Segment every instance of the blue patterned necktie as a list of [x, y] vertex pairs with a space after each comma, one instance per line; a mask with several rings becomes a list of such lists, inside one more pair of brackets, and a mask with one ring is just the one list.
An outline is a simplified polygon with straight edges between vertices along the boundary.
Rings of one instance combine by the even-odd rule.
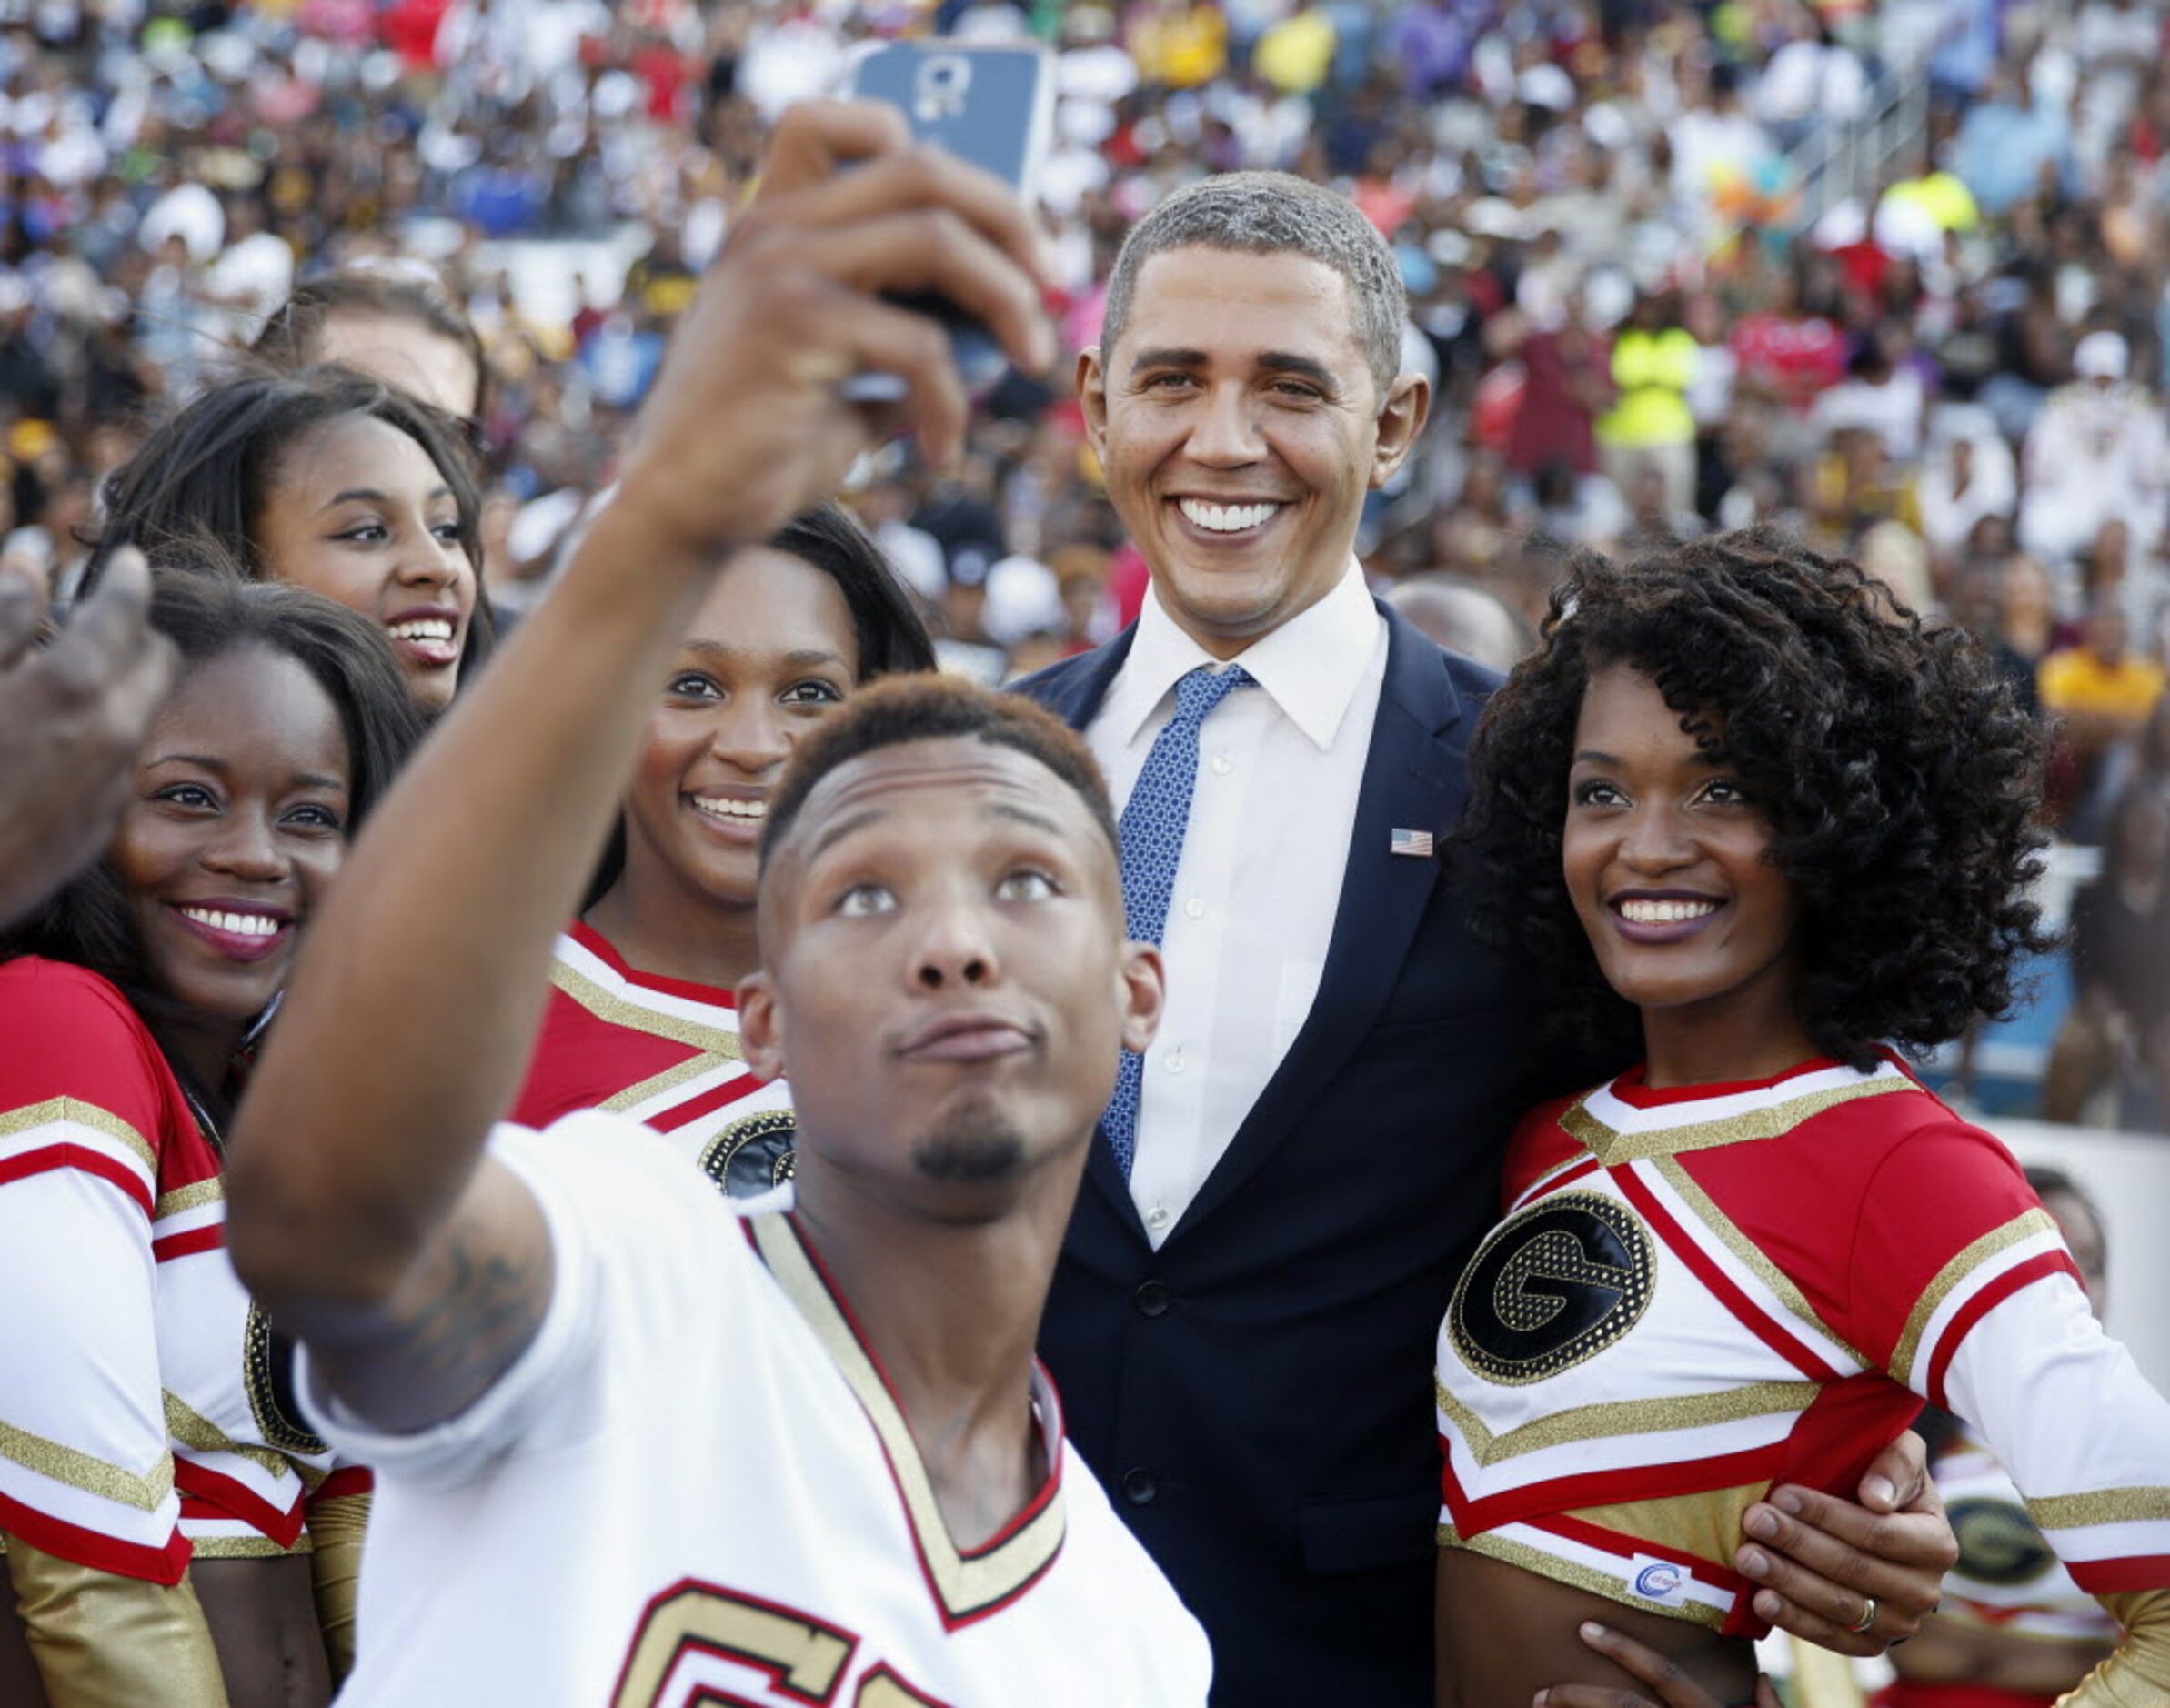
[[[1205, 718], [1230, 692], [1254, 680], [1241, 666], [1216, 672], [1200, 666], [1178, 680], [1175, 712], [1158, 733], [1120, 818], [1120, 869], [1129, 939], [1158, 945], [1161, 942], [1196, 781], [1201, 728]], [[1126, 1050], [1121, 1054], [1115, 1090], [1101, 1124], [1125, 1181], [1131, 1175], [1141, 1090], [1142, 1056]]]

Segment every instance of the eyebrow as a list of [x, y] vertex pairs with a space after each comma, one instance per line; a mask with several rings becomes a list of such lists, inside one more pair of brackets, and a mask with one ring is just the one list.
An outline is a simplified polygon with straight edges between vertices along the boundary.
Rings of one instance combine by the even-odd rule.
[[[1587, 763], [1618, 768], [1625, 763], [1619, 757], [1610, 753], [1592, 749], [1583, 749], [1573, 755], [1572, 764]], [[1731, 757], [1722, 751], [1713, 753], [1699, 746], [1693, 761], [1714, 769], [1733, 764]]]
[[[161, 755], [150, 761], [146, 769], [173, 764], [188, 765], [224, 776], [230, 772], [231, 767], [227, 761], [210, 756], [185, 753]], [[300, 772], [292, 779], [290, 787], [299, 787], [336, 792], [345, 792], [350, 789], [350, 780], [314, 772]]]
[[[1292, 374], [1308, 379], [1331, 395], [1339, 396], [1341, 388], [1331, 370], [1315, 358], [1291, 351], [1269, 350], [1259, 353], [1253, 364], [1254, 371]], [[1195, 348], [1170, 347], [1140, 351], [1132, 362], [1131, 375], [1150, 367], [1199, 368], [1209, 365], [1208, 353]]]
[[[351, 501], [373, 502], [381, 504], [390, 502], [387, 494], [374, 488], [349, 488], [337, 493], [320, 507], [320, 512]], [[440, 485], [427, 495], [425, 503], [433, 503], [441, 498], [455, 497], [448, 486]]]
[[[801, 648], [783, 654], [783, 661], [791, 668], [808, 668], [827, 665], [841, 666], [846, 662], [840, 654], [823, 648]], [[728, 659], [749, 656], [747, 650], [726, 642], [702, 638], [685, 641], [683, 650], [698, 657]]]
[[[835, 843], [885, 817], [883, 809], [870, 808], [837, 821], [828, 827], [808, 849], [806, 859], [810, 862]], [[1061, 827], [1052, 819], [1023, 807], [998, 802], [990, 805], [989, 810], [995, 815], [1023, 823], [1059, 839], [1063, 833]]]

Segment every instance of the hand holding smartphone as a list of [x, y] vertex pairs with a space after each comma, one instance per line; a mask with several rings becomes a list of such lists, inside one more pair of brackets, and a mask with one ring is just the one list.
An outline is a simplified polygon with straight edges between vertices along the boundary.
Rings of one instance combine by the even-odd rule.
[[[849, 91], [853, 97], [883, 101], [902, 112], [915, 138], [943, 149], [1010, 183], [1029, 206], [1036, 200], [1040, 173], [1051, 138], [1054, 93], [1051, 60], [1040, 46], [935, 43], [896, 43], [873, 50], [858, 62]], [[1005, 357], [987, 329], [937, 294], [897, 297], [899, 306], [940, 320], [949, 329], [954, 360], [967, 390], [976, 395], [990, 389], [1004, 372]], [[895, 376], [869, 372], [847, 383], [845, 396], [856, 403], [892, 403], [903, 394]]]

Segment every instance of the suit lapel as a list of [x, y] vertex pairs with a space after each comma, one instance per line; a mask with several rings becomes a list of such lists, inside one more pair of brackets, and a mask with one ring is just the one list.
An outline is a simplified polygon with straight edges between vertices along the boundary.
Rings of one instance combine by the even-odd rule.
[[[1078, 658], [1065, 660], [1013, 686], [1013, 690], [1039, 703], [1082, 733], [1097, 713], [1129, 652], [1135, 631], [1134, 624], [1108, 644]], [[1104, 1195], [1125, 1228], [1142, 1244], [1148, 1239], [1129, 1185], [1117, 1167], [1110, 1143], [1096, 1130], [1086, 1164], [1086, 1180]]]
[[[1309, 1017], [1260, 1098], [1170, 1237], [1175, 1241], [1229, 1198], [1287, 1133], [1364, 1039], [1392, 990], [1437, 882], [1443, 857], [1415, 858], [1391, 853], [1391, 834], [1397, 828], [1432, 832], [1440, 845], [1461, 814], [1466, 789], [1462, 745], [1448, 738], [1464, 711], [1438, 647], [1383, 606], [1389, 628], [1389, 653], [1341, 890], [1321, 983]], [[1110, 1159], [1108, 1171], [1129, 1198]]]

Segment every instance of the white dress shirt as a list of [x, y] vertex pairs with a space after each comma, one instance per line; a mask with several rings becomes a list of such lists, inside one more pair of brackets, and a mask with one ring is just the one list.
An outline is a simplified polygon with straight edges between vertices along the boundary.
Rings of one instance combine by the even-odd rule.
[[[1148, 1234], [1156, 1249], [1177, 1224], [1264, 1089], [1312, 1009], [1328, 951], [1385, 668], [1388, 630], [1355, 563], [1326, 597], [1251, 645], [1237, 660], [1259, 684], [1230, 694], [1203, 721], [1196, 786], [1162, 940], [1169, 1000], [1156, 1040], [1145, 1058], [1130, 1190]], [[1085, 734], [1121, 810], [1159, 733], [1173, 713], [1175, 684], [1191, 669], [1218, 662], [1148, 594], [1130, 650]]]

